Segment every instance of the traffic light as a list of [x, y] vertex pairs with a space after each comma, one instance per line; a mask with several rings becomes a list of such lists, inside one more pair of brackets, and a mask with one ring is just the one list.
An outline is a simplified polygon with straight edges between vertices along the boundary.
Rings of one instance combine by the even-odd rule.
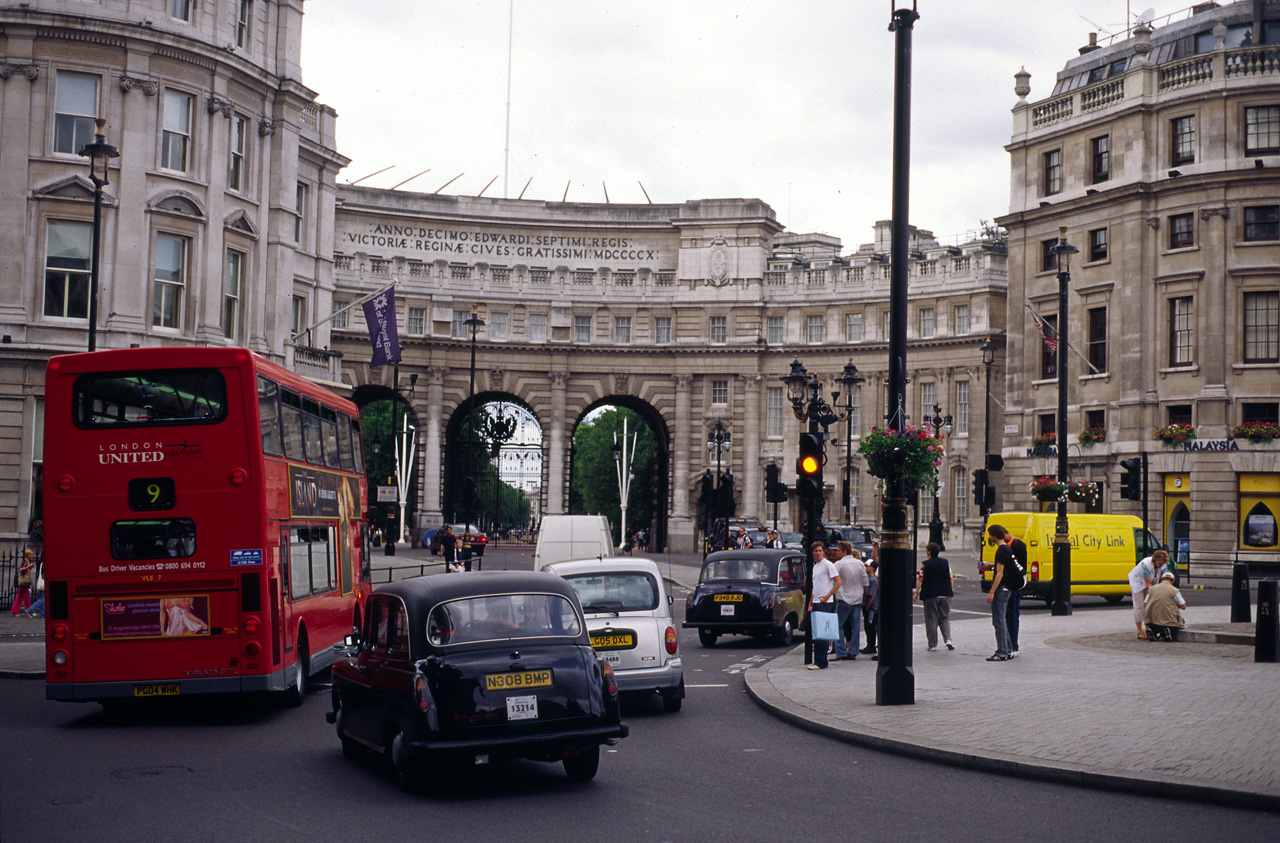
[[719, 490], [720, 496], [718, 514], [725, 517], [734, 515], [735, 511], [734, 500], [734, 479], [731, 472], [726, 472], [721, 479]]
[[977, 469], [973, 471], [973, 499], [976, 506], [983, 507], [986, 501], [987, 495], [987, 490], [990, 488], [988, 484], [988, 473], [986, 469]]
[[823, 478], [822, 474], [823, 456], [823, 445], [821, 435], [814, 433], [801, 433], [799, 441], [799, 456], [797, 462], [797, 473], [796, 494], [803, 500], [816, 500], [821, 498], [823, 493]]
[[769, 503], [781, 503], [787, 500], [786, 486], [780, 482], [780, 468], [775, 464], [771, 463], [766, 465], [766, 501]]
[[1138, 501], [1143, 500], [1142, 479], [1142, 460], [1139, 456], [1120, 461], [1122, 472], [1120, 483], [1122, 499]]
[[705, 508], [709, 508], [712, 502], [714, 493], [714, 481], [710, 471], [708, 470], [703, 475], [700, 482], [700, 502]]
[[1002, 470], [1004, 462], [1003, 458], [1001, 454], [986, 454], [986, 468], [988, 472], [998, 472]]

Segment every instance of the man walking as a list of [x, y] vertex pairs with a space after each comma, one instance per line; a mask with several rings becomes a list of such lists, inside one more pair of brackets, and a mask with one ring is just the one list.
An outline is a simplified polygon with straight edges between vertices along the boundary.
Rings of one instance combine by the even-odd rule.
[[950, 635], [949, 611], [953, 594], [953, 577], [948, 560], [939, 557], [940, 545], [930, 542], [927, 547], [927, 558], [922, 565], [916, 597], [923, 601], [927, 648], [931, 652], [937, 649], [939, 627], [947, 650], [954, 650]]
[[856, 660], [860, 644], [862, 604], [868, 579], [865, 566], [860, 555], [848, 541], [839, 541], [836, 550], [837, 557], [836, 566], [840, 584], [836, 594], [836, 604], [840, 635], [835, 644], [835, 660]]
[[[825, 547], [820, 539], [812, 544], [813, 564], [812, 589], [808, 609], [810, 615], [815, 611], [815, 603], [819, 611], [833, 611], [832, 599], [842, 582], [834, 564], [825, 557]], [[826, 669], [828, 665], [828, 640], [815, 640], [812, 647], [813, 663], [808, 665], [808, 669]], [[813, 624], [811, 620], [809, 629], [812, 636]]]
[[1009, 546], [1009, 533], [1000, 525], [993, 524], [988, 527], [988, 534], [997, 544], [994, 565], [994, 577], [986, 600], [992, 607], [992, 619], [995, 630], [996, 650], [986, 661], [1002, 662], [1012, 659], [1012, 648], [1007, 625], [1007, 613], [1011, 592], [1023, 588], [1023, 576], [1013, 552]]

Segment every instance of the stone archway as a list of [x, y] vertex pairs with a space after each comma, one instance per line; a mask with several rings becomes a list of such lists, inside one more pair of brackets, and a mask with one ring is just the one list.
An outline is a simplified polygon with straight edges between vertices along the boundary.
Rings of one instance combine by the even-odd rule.
[[[518, 409], [511, 415], [518, 415], [522, 421], [521, 427], [535, 427], [536, 435], [527, 430], [514, 432], [510, 446], [536, 462], [537, 489], [525, 490], [536, 496], [535, 509], [541, 510], [545, 501], [546, 451], [542, 424], [534, 408], [515, 394], [497, 390], [487, 390], [461, 400], [446, 420], [440, 460], [441, 470], [441, 509], [445, 521], [451, 523], [476, 523], [482, 530], [494, 516], [493, 508], [486, 509], [485, 489], [501, 498], [501, 485], [507, 481], [502, 475], [502, 447], [497, 455], [483, 453], [485, 408], [497, 404]], [[476, 442], [473, 450], [467, 436], [467, 424], [475, 407]], [[472, 478], [473, 495], [469, 507], [465, 498], [468, 475]], [[469, 453], [472, 457], [471, 465], [464, 462]]]

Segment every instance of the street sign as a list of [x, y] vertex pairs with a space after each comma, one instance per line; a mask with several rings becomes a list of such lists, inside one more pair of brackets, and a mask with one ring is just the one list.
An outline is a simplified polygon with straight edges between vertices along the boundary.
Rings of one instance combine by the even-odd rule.
[[380, 485], [377, 488], [377, 501], [380, 503], [395, 503], [398, 499], [396, 486]]

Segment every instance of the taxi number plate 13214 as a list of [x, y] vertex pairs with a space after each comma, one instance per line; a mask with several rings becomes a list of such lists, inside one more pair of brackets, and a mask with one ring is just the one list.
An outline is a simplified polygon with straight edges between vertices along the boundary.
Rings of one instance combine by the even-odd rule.
[[506, 698], [507, 716], [509, 721], [537, 719], [538, 715], [537, 708], [537, 698], [534, 694], [527, 696], [514, 696]]

